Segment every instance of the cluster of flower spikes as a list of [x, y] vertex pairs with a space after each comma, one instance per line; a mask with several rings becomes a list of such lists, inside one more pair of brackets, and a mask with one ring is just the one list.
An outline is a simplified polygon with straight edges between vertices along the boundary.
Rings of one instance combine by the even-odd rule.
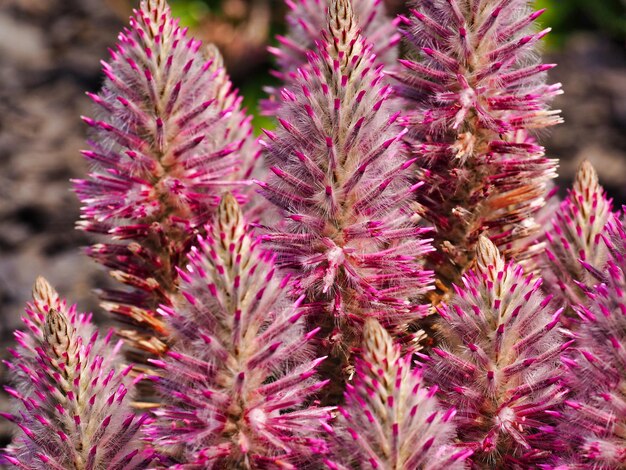
[[410, 185], [409, 178], [413, 161], [406, 158], [401, 140], [405, 131], [396, 123], [399, 115], [388, 101], [392, 89], [383, 83], [382, 66], [377, 64], [372, 48], [360, 34], [348, 0], [334, 0], [329, 7], [328, 27], [316, 53], [310, 52], [308, 68], [301, 68], [291, 87], [283, 90], [278, 122], [280, 126], [276, 132], [265, 131], [267, 138], [261, 142], [273, 177], [267, 182], [259, 182], [262, 194], [280, 209], [286, 218], [284, 224], [266, 229], [263, 239], [278, 255], [278, 265], [294, 272], [297, 294], [305, 294], [313, 324], [322, 328], [321, 351], [330, 355], [324, 373], [341, 385], [349, 366], [351, 349], [359, 345], [363, 321], [370, 316], [377, 317], [388, 327], [402, 334], [406, 324], [426, 312], [427, 306], [419, 304], [420, 298], [431, 286], [431, 273], [423, 269], [420, 258], [432, 248], [423, 235], [427, 230], [414, 224], [407, 206], [420, 184]]
[[[159, 355], [165, 350], [165, 324], [156, 311], [160, 304], [170, 305], [176, 292], [176, 267], [182, 263], [194, 237], [214, 212], [225, 189], [244, 188], [243, 181], [251, 175], [257, 155], [249, 118], [241, 109], [241, 101], [225, 73], [219, 51], [211, 46], [201, 51], [201, 42], [187, 37], [186, 32], [171, 15], [165, 0], [145, 0], [130, 21], [130, 27], [120, 34], [118, 47], [111, 51], [111, 63], [103, 63], [106, 80], [100, 95], [90, 94], [99, 111], [97, 119], [83, 118], [94, 131], [94, 138], [84, 156], [96, 166], [89, 179], [75, 181], [75, 189], [83, 205], [79, 228], [108, 236], [113, 241], [94, 245], [88, 249], [89, 256], [111, 269], [111, 275], [133, 290], [109, 290], [102, 293], [104, 308], [134, 327], [118, 331], [136, 349]], [[246, 199], [246, 190], [241, 190], [238, 197]]]
[[576, 332], [577, 345], [571, 357], [564, 358], [564, 363], [568, 366], [567, 383], [574, 395], [565, 402], [569, 409], [561, 430], [573, 445], [568, 463], [574, 468], [617, 469], [626, 466], [626, 264], [626, 230], [624, 222], [618, 214], [613, 214], [607, 223], [606, 231], [602, 237], [608, 248], [608, 259], [604, 267], [597, 269], [582, 261], [596, 279], [596, 285], [578, 284], [586, 296], [585, 302], [575, 305], [574, 309], [581, 319]]
[[[278, 47], [268, 47], [269, 52], [275, 56], [278, 70], [271, 72], [275, 77], [279, 79], [282, 86], [290, 84], [298, 78], [298, 69], [307, 65], [307, 53], [313, 49], [320, 38], [320, 33], [326, 28], [328, 0], [286, 0], [289, 11], [285, 18], [287, 25], [287, 34], [275, 36], [279, 43]], [[385, 6], [383, 0], [352, 0], [351, 4], [354, 12], [355, 19], [360, 27], [362, 35], [371, 43], [378, 60], [387, 65], [392, 65], [397, 60], [397, 46], [401, 37], [397, 30], [398, 21], [388, 17], [385, 12]], [[280, 88], [271, 87], [266, 90], [271, 97], [261, 102], [262, 111], [266, 114], [274, 114], [279, 108], [280, 100]]]
[[186, 468], [307, 468], [315, 462], [315, 454], [325, 452], [325, 444], [321, 436], [327, 428], [331, 409], [316, 406], [311, 397], [327, 383], [315, 379], [315, 370], [323, 358], [312, 360], [309, 342], [318, 330], [305, 333], [301, 303], [286, 301], [287, 279], [279, 280], [271, 253], [262, 250], [249, 228], [234, 197], [227, 193], [223, 199], [212, 227], [207, 228], [207, 237], [198, 236], [198, 246], [191, 249], [187, 270], [180, 270], [182, 298], [173, 308], [162, 307], [172, 335], [172, 346], [164, 358], [148, 360], [163, 370], [162, 376], [155, 378], [162, 402], [162, 407], [155, 411], [156, 422], [148, 427], [147, 435], [155, 447]]
[[346, 387], [345, 404], [339, 407], [339, 415], [335, 425], [337, 429], [333, 456], [335, 460], [328, 459], [327, 466], [334, 470], [342, 470], [350, 468], [401, 470], [423, 469], [428, 470], [460, 469], [465, 468], [464, 460], [471, 454], [471, 450], [455, 448], [451, 443], [456, 431], [453, 422], [455, 409], [442, 410], [435, 395], [438, 387], [426, 388], [420, 367], [412, 368], [411, 355], [402, 356], [400, 347], [383, 327], [373, 318], [365, 321], [361, 354], [355, 361], [355, 379]]
[[562, 308], [553, 313], [550, 309], [550, 298], [541, 294], [541, 279], [523, 273], [522, 265], [512, 262], [506, 264], [494, 244], [483, 236], [477, 244], [476, 267], [465, 274], [449, 304], [442, 304], [438, 309], [442, 318], [438, 324], [442, 346], [434, 349], [426, 371], [428, 382], [439, 385], [443, 404], [457, 407], [456, 422], [461, 443], [474, 451], [471, 462], [479, 468], [534, 468], [540, 465], [552, 465], [564, 444], [555, 431], [562, 418], [561, 412], [567, 391], [560, 382], [564, 369], [560, 363], [562, 353], [574, 342], [557, 327]]
[[404, 20], [406, 44], [412, 58], [400, 61], [401, 67], [393, 74], [398, 81], [397, 92], [405, 98], [408, 111], [409, 144], [419, 159], [418, 177], [426, 183], [424, 189], [417, 194], [417, 212], [436, 228], [434, 243], [436, 249], [429, 259], [440, 283], [438, 293], [445, 296], [452, 283], [458, 283], [465, 269], [470, 266], [479, 236], [484, 233], [508, 256], [534, 258], [544, 245], [535, 242], [535, 235], [540, 229], [533, 216], [544, 204], [549, 181], [556, 176], [556, 162], [544, 157], [544, 148], [536, 143], [529, 132], [559, 123], [558, 111], [548, 111], [548, 102], [560, 92], [560, 85], [545, 85], [545, 72], [553, 66], [540, 64], [535, 52], [537, 43], [549, 31], [534, 32], [533, 22], [543, 11], [531, 12], [531, 0], [427, 0], [419, 3]]
[[147, 416], [138, 417], [130, 410], [126, 376], [131, 368], [118, 369], [120, 343], [111, 345], [112, 331], [104, 339], [100, 339], [89, 315], [77, 313], [75, 306], [69, 307], [43, 278], [38, 278], [33, 291], [33, 302], [28, 305], [24, 319], [27, 332], [16, 331], [15, 337], [19, 347], [10, 351], [14, 360], [4, 362], [13, 376], [15, 387], [4, 388], [18, 404], [16, 413], [1, 415], [18, 425], [21, 430], [0, 460], [18, 469], [65, 470], [144, 469], [153, 461], [150, 451], [143, 451], [138, 432]]
[[573, 187], [554, 215], [550, 229], [545, 234], [548, 242], [545, 252], [546, 262], [542, 273], [545, 281], [545, 285], [560, 303], [568, 305], [571, 314], [571, 306], [586, 303], [587, 297], [581, 285], [591, 287], [598, 281], [589, 270], [600, 270], [604, 267], [607, 257], [607, 250], [603, 238], [608, 222], [612, 215], [612, 201], [608, 199], [599, 183], [597, 174], [591, 163], [584, 161], [577, 172]]

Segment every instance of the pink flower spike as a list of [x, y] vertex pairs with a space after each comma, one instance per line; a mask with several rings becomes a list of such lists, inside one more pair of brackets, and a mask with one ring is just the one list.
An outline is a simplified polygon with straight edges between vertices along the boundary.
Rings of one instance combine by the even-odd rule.
[[[453, 444], [455, 429], [451, 420], [455, 410], [442, 413], [438, 400], [424, 384], [421, 372], [412, 373], [410, 356], [402, 357], [399, 346], [394, 344], [392, 338], [376, 320], [368, 319], [365, 324], [363, 336], [362, 356], [355, 360], [356, 375], [353, 381], [347, 389], [342, 413], [338, 417], [336, 435], [333, 441], [331, 461], [340, 468], [360, 468], [363, 463], [368, 461], [373, 468], [390, 469], [463, 469], [465, 456], [460, 459]], [[373, 382], [381, 384], [372, 389]]]
[[[329, 4], [328, 0], [305, 0], [294, 2], [286, 0], [290, 10], [286, 15], [287, 36], [276, 36], [280, 46], [268, 48], [269, 52], [275, 56], [278, 67], [272, 74], [283, 82], [283, 86], [290, 88], [294, 85], [295, 72], [300, 71], [305, 75], [308, 59], [308, 54], [320, 41], [329, 39], [324, 35], [327, 24], [327, 12]], [[351, 4], [354, 11], [354, 20], [361, 33], [373, 46], [373, 51], [381, 62], [391, 66], [397, 58], [397, 46], [400, 36], [392, 19], [387, 15], [385, 3], [378, 0], [352, 0]], [[264, 114], [275, 115], [280, 107], [281, 97], [281, 87], [267, 88], [270, 98], [261, 102], [261, 107]], [[342, 75], [339, 82], [343, 86], [347, 85], [348, 75]], [[361, 57], [356, 53], [350, 60], [356, 61]], [[329, 42], [336, 41], [332, 37]], [[305, 96], [308, 92], [304, 87]], [[334, 61], [333, 66], [339, 65]]]
[[[185, 294], [173, 307], [177, 314], [166, 317], [173, 339], [171, 351], [161, 360], [150, 362], [168, 370], [156, 383], [162, 406], [155, 411], [156, 421], [146, 427], [149, 441], [182, 465], [201, 468], [236, 468], [241, 461], [257, 462], [252, 468], [296, 468], [299, 462], [314, 461], [326, 446], [322, 438], [326, 433], [332, 409], [315, 406], [312, 398], [327, 383], [316, 379], [316, 370], [323, 358], [313, 359], [310, 353], [313, 335], [305, 331], [301, 307], [288, 301], [282, 279], [274, 273], [273, 257], [260, 249], [234, 197], [228, 193], [223, 197], [212, 225], [206, 227], [207, 238], [199, 237], [197, 247], [189, 258], [187, 277], [180, 285]], [[240, 278], [238, 287], [233, 282], [234, 278]]]
[[464, 272], [471, 266], [479, 236], [488, 236], [507, 257], [512, 257], [523, 263], [528, 271], [536, 268], [536, 258], [544, 249], [539, 238], [541, 231], [541, 211], [551, 188], [551, 179], [556, 177], [557, 161], [546, 158], [543, 148], [535, 142], [534, 131], [562, 122], [557, 112], [549, 110], [549, 102], [561, 89], [545, 85], [546, 67], [539, 63], [535, 45], [547, 31], [535, 34], [532, 22], [536, 19], [529, 0], [431, 0], [418, 2], [403, 26], [407, 56], [391, 74], [396, 79], [395, 93], [404, 99], [408, 115], [405, 119], [409, 131], [406, 140], [418, 162], [417, 177], [425, 182], [424, 188], [415, 195], [417, 213], [436, 228], [433, 243], [436, 249], [429, 257], [427, 266], [434, 270], [441, 287], [437, 299], [444, 299], [452, 295], [451, 286], [459, 283]]
[[544, 275], [546, 288], [558, 298], [560, 302], [566, 302], [568, 306], [567, 314], [571, 317], [573, 313], [572, 307], [577, 304], [585, 304], [588, 300], [582, 286], [592, 287], [597, 281], [591, 271], [603, 268], [608, 256], [606, 244], [596, 242], [606, 234], [606, 227], [612, 213], [612, 201], [608, 199], [603, 188], [599, 184], [597, 173], [591, 164], [585, 160], [578, 170], [573, 187], [556, 212], [551, 222], [551, 228], [548, 232], [548, 249], [545, 261]]
[[[129, 399], [124, 397], [129, 380], [120, 366], [121, 357], [105, 339], [96, 339], [95, 329], [89, 315], [76, 313], [75, 307], [70, 307], [43, 278], [38, 278], [33, 289], [33, 301], [27, 305], [24, 322], [33, 326], [24, 336], [18, 348], [20, 354], [13, 362], [18, 365], [12, 378], [16, 388], [5, 388], [17, 402], [18, 414], [2, 416], [18, 424], [20, 431], [2, 457], [19, 469], [44, 469], [61, 470], [77, 467], [77, 462], [84, 462], [87, 468], [109, 468], [112, 462], [117, 462], [130, 452], [137, 452], [144, 447], [138, 433], [140, 426], [123, 426], [123, 420], [134, 415], [129, 405]], [[142, 469], [151, 464], [151, 459], [131, 458], [126, 462], [125, 469]], [[115, 406], [109, 407], [106, 400], [120, 390], [124, 390]], [[103, 382], [97, 379], [104, 374], [110, 375], [110, 379]], [[111, 413], [109, 418], [103, 420], [105, 413]]]
[[572, 390], [572, 399], [568, 401], [563, 423], [559, 430], [571, 443], [571, 461], [585, 468], [611, 469], [624, 467], [626, 463], [626, 439], [622, 432], [626, 424], [626, 304], [623, 293], [626, 288], [626, 227], [623, 213], [609, 215], [606, 227], [601, 229], [606, 251], [602, 254], [608, 258], [602, 267], [588, 265], [583, 282], [578, 284], [581, 302], [573, 306], [581, 321], [576, 331], [576, 345], [568, 353], [567, 363], [569, 367], [564, 381]]
[[115, 237], [102, 245], [95, 245], [88, 250], [89, 255], [110, 270], [113, 277], [132, 289], [108, 290], [103, 293], [104, 308], [132, 327], [118, 331], [135, 349], [150, 355], [160, 355], [165, 351], [167, 334], [164, 321], [156, 309], [161, 304], [170, 306], [179, 282], [175, 267], [184, 260], [188, 247], [215, 210], [221, 194], [226, 190], [236, 191], [242, 202], [247, 199], [250, 188], [248, 184], [258, 153], [252, 134], [250, 119], [241, 108], [241, 101], [226, 74], [220, 54], [213, 45], [199, 51], [200, 42], [187, 39], [185, 30], [178, 27], [165, 0], [143, 0], [131, 21], [132, 28], [120, 35], [120, 45], [108, 64], [103, 62], [106, 78], [101, 93], [92, 97], [98, 106], [98, 120], [82, 118], [92, 129], [91, 150], [83, 154], [96, 166], [87, 179], [75, 181], [75, 190], [83, 205], [79, 229]]
[[[349, 0], [334, 0], [330, 3], [324, 40], [319, 42], [317, 51], [309, 53], [309, 68], [320, 72], [294, 78], [293, 91], [296, 100], [280, 102], [281, 126], [264, 150], [270, 166], [276, 168], [267, 183], [260, 184], [260, 192], [288, 218], [284, 223], [267, 229], [263, 237], [266, 245], [276, 252], [278, 265], [294, 275], [294, 296], [304, 294], [312, 309], [311, 324], [323, 328], [319, 355], [329, 355], [327, 375], [334, 382], [328, 392], [340, 400], [344, 381], [349, 372], [351, 351], [360, 341], [363, 321], [370, 316], [380, 318], [395, 334], [407, 336], [407, 326], [427, 313], [423, 297], [431, 288], [431, 273], [423, 269], [421, 257], [432, 250], [423, 230], [410, 218], [411, 174], [401, 137], [404, 130], [397, 121], [389, 125], [389, 118], [398, 111], [391, 102], [371, 45], [361, 35]], [[337, 98], [341, 103], [338, 109], [333, 105]]]
[[[560, 416], [545, 411], [562, 408], [566, 390], [561, 382], [566, 371], [560, 360], [568, 339], [555, 327], [561, 311], [555, 312], [533, 282], [526, 282], [527, 275], [513, 262], [507, 264], [494, 244], [485, 237], [480, 237], [475, 258], [476, 268], [462, 277], [464, 295], [454, 295], [446, 309], [447, 315], [440, 318], [437, 326], [444, 349], [433, 348], [433, 361], [427, 365], [425, 375], [429, 383], [436, 384], [441, 388], [439, 396], [446, 408], [455, 407], [459, 440], [476, 452], [470, 459], [475, 467], [512, 468], [550, 467], [559, 459], [564, 439], [550, 430], [564, 420]], [[461, 315], [457, 312], [470, 312], [474, 305], [480, 309], [481, 315]], [[500, 300], [500, 308], [494, 308], [495, 300]]]

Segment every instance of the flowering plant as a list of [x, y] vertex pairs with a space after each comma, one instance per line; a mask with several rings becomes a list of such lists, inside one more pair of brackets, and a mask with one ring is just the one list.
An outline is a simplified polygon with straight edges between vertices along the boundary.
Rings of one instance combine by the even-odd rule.
[[536, 132], [562, 120], [548, 105], [561, 86], [549, 84], [536, 47], [548, 30], [536, 32], [531, 0], [422, 0], [409, 4], [409, 14], [390, 19], [381, 0], [288, 0], [287, 32], [270, 51], [276, 56], [278, 85], [261, 106], [278, 124], [255, 141], [250, 119], [228, 77], [218, 50], [188, 36], [164, 0], [143, 0], [103, 67], [105, 79], [101, 92], [92, 96], [95, 117], [84, 118], [92, 133], [85, 156], [94, 169], [73, 185], [83, 207], [78, 227], [103, 237], [86, 251], [126, 287], [102, 292], [103, 307], [122, 324], [102, 337], [88, 316], [67, 305], [47, 282], [38, 278], [8, 362], [13, 384], [5, 386], [15, 410], [1, 415], [15, 424], [15, 438], [0, 456], [3, 465], [21, 469], [300, 469], [622, 468], [626, 467], [626, 229], [623, 213], [615, 211], [590, 163], [582, 163], [572, 190], [560, 204], [546, 204], [558, 164], [547, 157]]

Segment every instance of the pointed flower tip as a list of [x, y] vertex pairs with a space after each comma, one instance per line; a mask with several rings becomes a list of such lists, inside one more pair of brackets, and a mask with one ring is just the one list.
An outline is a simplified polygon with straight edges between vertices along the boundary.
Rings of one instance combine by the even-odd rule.
[[[301, 444], [309, 439], [298, 430], [303, 429], [313, 437], [313, 431], [328, 421], [327, 412], [308, 399], [324, 384], [316, 381], [315, 369], [321, 361], [313, 359], [306, 342], [316, 330], [305, 336], [301, 319], [302, 310], [292, 306], [285, 296], [274, 267], [272, 253], [251, 247], [256, 241], [233, 199], [224, 198], [207, 234], [205, 243], [200, 243], [191, 257], [193, 268], [188, 274], [189, 281], [182, 287], [184, 295], [192, 295], [199, 300], [193, 304], [181, 303], [175, 307], [177, 316], [167, 323], [178, 340], [162, 360], [151, 359], [151, 365], [171, 372], [156, 384], [164, 399], [157, 420], [149, 426], [150, 441], [155, 445], [178, 446], [184, 459], [194, 458], [200, 448], [208, 454], [219, 453], [215, 464], [221, 468], [236, 468], [237, 455], [221, 452], [226, 443], [236, 449], [243, 447], [252, 460], [267, 461], [286, 448], [292, 449], [292, 455], [285, 456], [285, 463], [290, 464], [301, 455], [309, 455], [310, 450]], [[254, 294], [258, 293], [254, 301], [232, 293], [233, 284]], [[188, 421], [172, 436], [171, 420], [179, 421], [182, 412], [188, 415]], [[208, 427], [214, 430], [215, 439], [206, 443], [197, 432]], [[220, 432], [225, 427], [241, 427], [241, 433]], [[285, 365], [295, 360], [301, 362], [292, 370]], [[169, 374], [178, 374], [185, 380], [172, 380]], [[232, 295], [227, 306], [219, 300]], [[243, 425], [243, 417], [253, 425]], [[241, 413], [230, 413], [236, 407]], [[198, 421], [191, 415], [204, 417]], [[293, 425], [293, 432], [284, 431]], [[304, 409], [303, 403], [312, 404]], [[232, 367], [236, 362], [242, 367]]]
[[577, 171], [576, 176], [576, 183], [583, 188], [592, 188], [598, 185], [599, 181], [597, 172], [589, 160], [584, 160], [580, 165]]
[[33, 287], [32, 294], [33, 298], [35, 302], [39, 302], [45, 305], [54, 305], [59, 297], [56, 291], [44, 277], [40, 276], [36, 280]]
[[218, 222], [224, 227], [230, 227], [239, 223], [242, 219], [241, 208], [235, 196], [232, 193], [228, 192], [222, 196], [218, 210]]
[[479, 270], [484, 273], [488, 273], [490, 267], [494, 268], [498, 271], [501, 271], [504, 266], [504, 262], [498, 249], [496, 246], [488, 237], [481, 235], [476, 246], [476, 263]]
[[[98, 339], [97, 331], [91, 322], [91, 314], [76, 313], [75, 307], [66, 308], [66, 301], [59, 298], [57, 293], [45, 279], [39, 277], [33, 289], [33, 298], [39, 312], [34, 312], [28, 307], [26, 320], [31, 326], [30, 331], [25, 332], [18, 348], [19, 354], [14, 357], [15, 389], [5, 388], [20, 404], [18, 427], [33, 441], [27, 444], [22, 438], [14, 440], [15, 453], [22, 459], [22, 468], [41, 468], [41, 454], [55, 462], [54, 468], [70, 468], [85, 455], [72, 447], [60, 446], [56, 448], [44, 443], [66, 441], [77, 426], [96, 430], [101, 420], [84, 411], [83, 404], [99, 409], [116, 401], [116, 409], [122, 414], [129, 409], [123, 400], [128, 390], [123, 382], [123, 374], [114, 373], [119, 360], [118, 348], [110, 346], [106, 340]], [[123, 432], [118, 428], [103, 430], [100, 435], [104, 442], [110, 443], [110, 459], [118, 458], [118, 453], [139, 445], [134, 436], [138, 430]], [[95, 445], [93, 433], [88, 432], [83, 435], [83, 444]], [[94, 456], [93, 467], [105, 466], [101, 456]], [[137, 469], [130, 459], [127, 469]], [[33, 373], [42, 368], [46, 373]], [[59, 419], [59, 415], [64, 415], [69, 420]], [[36, 321], [32, 313], [39, 315]]]

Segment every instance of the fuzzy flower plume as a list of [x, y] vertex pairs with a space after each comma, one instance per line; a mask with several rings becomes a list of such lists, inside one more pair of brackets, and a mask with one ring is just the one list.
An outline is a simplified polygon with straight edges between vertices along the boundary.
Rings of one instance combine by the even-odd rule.
[[142, 452], [138, 432], [146, 417], [136, 417], [129, 407], [126, 375], [131, 369], [117, 370], [118, 353], [121, 343], [111, 345], [112, 332], [101, 340], [91, 321], [91, 315], [77, 313], [75, 306], [69, 307], [43, 278], [38, 278], [33, 291], [33, 302], [27, 306], [24, 322], [27, 328], [27, 332], [15, 331], [18, 348], [10, 351], [13, 359], [6, 363], [16, 387], [4, 387], [17, 404], [17, 412], [2, 415], [19, 426], [20, 430], [2, 458], [13, 467], [26, 470], [66, 470], [143, 469], [151, 462], [149, 451]]
[[158, 354], [164, 350], [165, 325], [156, 311], [159, 304], [169, 305], [176, 290], [177, 277], [175, 267], [183, 262], [193, 237], [210, 218], [218, 204], [225, 187], [243, 187], [241, 182], [250, 176], [256, 153], [252, 142], [250, 120], [241, 110], [241, 102], [225, 73], [219, 52], [212, 46], [201, 51], [201, 42], [187, 37], [185, 29], [181, 28], [164, 0], [145, 0], [130, 21], [130, 27], [119, 34], [119, 45], [111, 52], [111, 62], [103, 64], [106, 81], [99, 95], [90, 95], [98, 109], [98, 118], [83, 118], [93, 130], [94, 140], [90, 142], [91, 150], [82, 153], [95, 167], [88, 179], [77, 181], [74, 186], [83, 206], [79, 229], [107, 235], [114, 241], [92, 246], [88, 252], [95, 260], [111, 269], [112, 276], [133, 289], [108, 291], [103, 294], [105, 308], [134, 328], [119, 332], [136, 348]]
[[443, 403], [458, 408], [457, 419], [459, 439], [474, 452], [473, 463], [479, 468], [534, 468], [538, 465], [549, 465], [552, 461], [552, 450], [556, 451], [560, 445], [554, 431], [559, 419], [565, 391], [559, 382], [563, 371], [560, 365], [560, 355], [570, 344], [556, 328], [562, 309], [555, 312], [549, 311], [550, 299], [541, 294], [541, 280], [524, 274], [521, 266], [513, 263], [506, 264], [494, 244], [482, 236], [477, 244], [476, 269], [467, 272], [450, 303], [438, 308], [443, 320], [439, 323], [442, 347], [433, 349], [433, 357], [427, 371], [427, 378], [441, 387]]
[[150, 360], [153, 364], [162, 368], [164, 374], [156, 380], [162, 396], [163, 407], [156, 411], [157, 422], [147, 430], [152, 442], [182, 464], [181, 468], [235, 468], [239, 469], [306, 468], [315, 453], [323, 451], [325, 446], [320, 436], [327, 425], [330, 409], [316, 407], [310, 397], [326, 383], [315, 380], [315, 370], [322, 359], [311, 360], [308, 344], [317, 331], [304, 332], [300, 302], [288, 304], [283, 294], [288, 280], [278, 280], [271, 254], [261, 250], [248, 228], [234, 197], [225, 195], [219, 208], [215, 222], [206, 237], [198, 237], [198, 248], [191, 249], [188, 268], [180, 271], [184, 301], [172, 308], [163, 308], [172, 332], [172, 348], [163, 360]]
[[574, 184], [567, 197], [561, 204], [552, 221], [551, 229], [545, 233], [549, 243], [546, 251], [547, 264], [544, 274], [546, 284], [561, 301], [571, 305], [587, 303], [587, 296], [579, 285], [581, 283], [590, 287], [597, 281], [584, 266], [589, 266], [597, 270], [604, 268], [607, 256], [606, 244], [602, 240], [605, 228], [612, 214], [612, 204], [599, 184], [597, 173], [589, 162], [584, 162], [578, 170]]
[[440, 282], [441, 293], [449, 292], [450, 285], [459, 282], [463, 273], [471, 264], [480, 234], [485, 234], [507, 255], [519, 259], [536, 256], [543, 246], [532, 241], [539, 228], [533, 216], [543, 206], [549, 180], [556, 176], [556, 161], [545, 158], [543, 148], [530, 136], [530, 132], [560, 123], [558, 112], [547, 109], [549, 101], [560, 92], [560, 85], [545, 85], [545, 72], [553, 66], [541, 64], [535, 53], [539, 41], [548, 31], [535, 32], [533, 22], [543, 11], [530, 12], [531, 0], [429, 0], [419, 2], [405, 21], [405, 33], [410, 59], [400, 61], [403, 67], [395, 74], [399, 82], [397, 92], [406, 98], [410, 142], [421, 167], [418, 177], [426, 183], [424, 190], [417, 193], [418, 212], [437, 229], [434, 244], [437, 249], [429, 258]]
[[[328, 0], [285, 0], [289, 10], [286, 16], [287, 30], [287, 36], [276, 36], [279, 43], [278, 47], [270, 47], [268, 51], [275, 56], [279, 70], [273, 72], [274, 76], [279, 79], [284, 86], [291, 86], [298, 78], [298, 69], [306, 66], [308, 53], [322, 37], [323, 32], [326, 28], [328, 8]], [[397, 30], [397, 21], [390, 20], [385, 11], [385, 3], [381, 0], [351, 0], [355, 20], [361, 30], [361, 34], [372, 44], [373, 51], [381, 62], [388, 65], [395, 63], [397, 56], [397, 46], [401, 37]], [[271, 98], [262, 102], [262, 107], [265, 114], [274, 114], [278, 108], [281, 100], [279, 88], [268, 88]]]
[[345, 405], [339, 408], [338, 433], [334, 459], [327, 462], [329, 469], [357, 469], [413, 470], [458, 469], [465, 468], [463, 460], [472, 454], [470, 450], [453, 448], [451, 444], [456, 431], [452, 422], [455, 412], [454, 407], [446, 411], [441, 409], [435, 395], [437, 387], [428, 388], [423, 384], [422, 371], [418, 368], [411, 370], [411, 356], [402, 357], [400, 349], [386, 330], [375, 320], [370, 318], [365, 322], [363, 334], [362, 355], [355, 360], [355, 380], [347, 386]]
[[301, 68], [292, 88], [283, 91], [279, 122], [281, 126], [276, 133], [266, 131], [267, 138], [263, 143], [273, 177], [267, 183], [259, 182], [263, 194], [285, 213], [286, 224], [268, 229], [263, 239], [277, 252], [279, 265], [294, 272], [299, 291], [314, 310], [315, 324], [322, 327], [322, 349], [331, 353], [332, 363], [339, 361], [330, 375], [340, 381], [349, 351], [360, 343], [362, 323], [369, 316], [377, 317], [388, 326], [397, 327], [425, 311], [426, 307], [419, 304], [419, 297], [430, 288], [431, 274], [423, 269], [419, 257], [432, 249], [428, 240], [421, 238], [425, 230], [414, 225], [406, 206], [420, 184], [411, 186], [408, 181], [413, 161], [405, 158], [401, 141], [404, 131], [397, 123], [398, 116], [389, 102], [390, 87], [382, 83], [383, 75], [369, 44], [360, 35], [348, 0], [333, 0], [330, 6], [326, 41], [320, 43], [318, 52], [309, 54], [309, 68]]
[[568, 378], [575, 396], [566, 402], [570, 410], [563, 429], [576, 445], [572, 453], [582, 468], [607, 469], [622, 469], [626, 467], [626, 257], [626, 229], [622, 220], [615, 215], [609, 222], [605, 238], [609, 251], [609, 259], [602, 271], [590, 269], [597, 277], [598, 284], [584, 290], [589, 300], [575, 308], [582, 322], [577, 331], [578, 345], [575, 356], [566, 362], [571, 371]]

